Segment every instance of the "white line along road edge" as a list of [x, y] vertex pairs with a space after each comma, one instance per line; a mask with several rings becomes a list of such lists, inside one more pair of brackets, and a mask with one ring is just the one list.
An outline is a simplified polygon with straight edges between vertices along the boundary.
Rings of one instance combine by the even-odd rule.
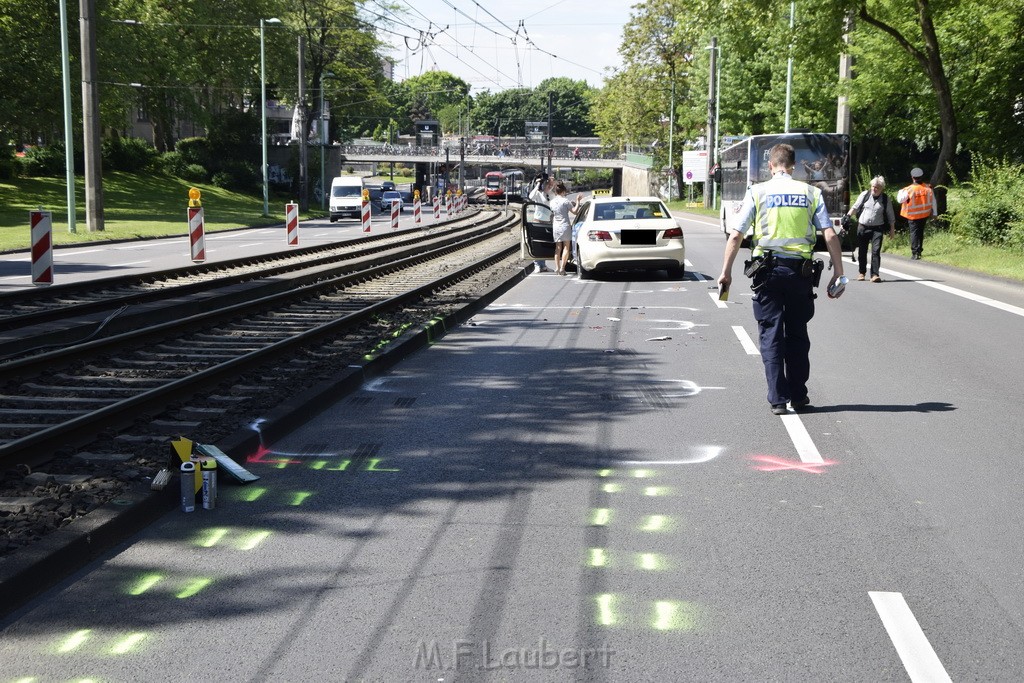
[[927, 281], [919, 277], [886, 268], [880, 268], [881, 272], [893, 276], [957, 296], [1020, 316], [1024, 317], [1024, 308], [1019, 307], [987, 297], [939, 283]]
[[943, 666], [901, 593], [893, 592], [869, 592], [870, 597], [894, 646], [897, 651], [911, 680], [915, 683], [953, 682]]

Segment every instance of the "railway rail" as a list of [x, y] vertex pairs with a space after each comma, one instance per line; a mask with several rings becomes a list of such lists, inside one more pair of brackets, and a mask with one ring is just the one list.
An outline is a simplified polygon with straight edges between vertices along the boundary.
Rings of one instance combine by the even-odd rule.
[[[142, 294], [148, 313], [125, 317], [127, 330], [85, 343], [67, 343], [53, 350], [27, 352], [0, 362], [0, 559], [142, 486], [170, 461], [169, 440], [182, 434], [215, 444], [326, 378], [342, 376], [368, 360], [407, 329], [417, 329], [477, 301], [482, 294], [522, 276], [515, 214], [482, 211], [478, 218], [428, 235], [396, 234], [359, 244], [341, 245], [334, 262], [324, 262], [328, 248], [310, 250], [285, 269], [294, 252], [263, 266], [224, 263], [197, 270], [207, 272], [164, 277], [107, 287], [97, 297], [71, 298], [67, 289], [46, 305], [40, 295], [33, 309], [7, 316], [7, 337], [32, 337], [67, 321], [52, 319], [47, 323], [11, 324], [17, 314], [38, 315], [52, 305], [97, 307], [96, 315], [124, 306], [123, 298]], [[262, 274], [233, 272], [234, 268], [249, 268]], [[164, 292], [163, 298], [149, 294], [150, 287]], [[202, 287], [192, 277], [208, 281]]]
[[[31, 350], [42, 344], [49, 346], [81, 342], [98, 333], [100, 324], [107, 335], [157, 321], [174, 313], [181, 315], [184, 307], [195, 302], [200, 292], [209, 292], [223, 302], [253, 298], [258, 287], [267, 293], [283, 286], [282, 276], [294, 277], [301, 270], [316, 278], [320, 267], [343, 267], [375, 254], [386, 254], [397, 246], [429, 243], [441, 234], [457, 234], [489, 226], [503, 220], [503, 216], [485, 211], [421, 230], [414, 229], [369, 236], [356, 240], [148, 273], [107, 278], [99, 282], [76, 283], [48, 288], [0, 294], [0, 361]], [[28, 330], [31, 326], [43, 326], [38, 329], [46, 338], [44, 342]], [[151, 302], [160, 302], [159, 306], [145, 307]]]

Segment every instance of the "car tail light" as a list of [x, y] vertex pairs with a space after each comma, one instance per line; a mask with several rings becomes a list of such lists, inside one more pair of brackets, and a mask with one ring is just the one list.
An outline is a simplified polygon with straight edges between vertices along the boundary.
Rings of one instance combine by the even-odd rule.
[[663, 236], [665, 239], [674, 238], [683, 238], [683, 232], [681, 228], [677, 227], [665, 231]]
[[611, 241], [612, 237], [610, 232], [601, 230], [592, 230], [588, 232], [588, 237], [589, 241]]

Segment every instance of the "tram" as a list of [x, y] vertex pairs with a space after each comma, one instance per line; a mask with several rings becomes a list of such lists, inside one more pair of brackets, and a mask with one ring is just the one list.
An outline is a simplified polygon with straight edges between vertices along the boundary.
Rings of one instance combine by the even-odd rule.
[[498, 171], [492, 171], [485, 174], [484, 186], [487, 203], [509, 201], [522, 201], [523, 196], [525, 179], [524, 172], [520, 169], [506, 169]]

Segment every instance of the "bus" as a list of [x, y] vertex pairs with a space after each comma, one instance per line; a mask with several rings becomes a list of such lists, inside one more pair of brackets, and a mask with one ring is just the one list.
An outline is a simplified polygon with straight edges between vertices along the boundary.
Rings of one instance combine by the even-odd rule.
[[746, 191], [752, 184], [766, 181], [771, 178], [768, 163], [769, 150], [776, 144], [785, 143], [793, 145], [796, 155], [796, 164], [793, 174], [794, 179], [806, 182], [820, 189], [837, 235], [841, 233], [840, 220], [849, 208], [850, 194], [850, 139], [846, 134], [820, 133], [787, 133], [750, 136], [724, 149], [720, 155], [721, 185], [721, 201], [720, 218], [721, 228], [727, 237], [735, 226]]

